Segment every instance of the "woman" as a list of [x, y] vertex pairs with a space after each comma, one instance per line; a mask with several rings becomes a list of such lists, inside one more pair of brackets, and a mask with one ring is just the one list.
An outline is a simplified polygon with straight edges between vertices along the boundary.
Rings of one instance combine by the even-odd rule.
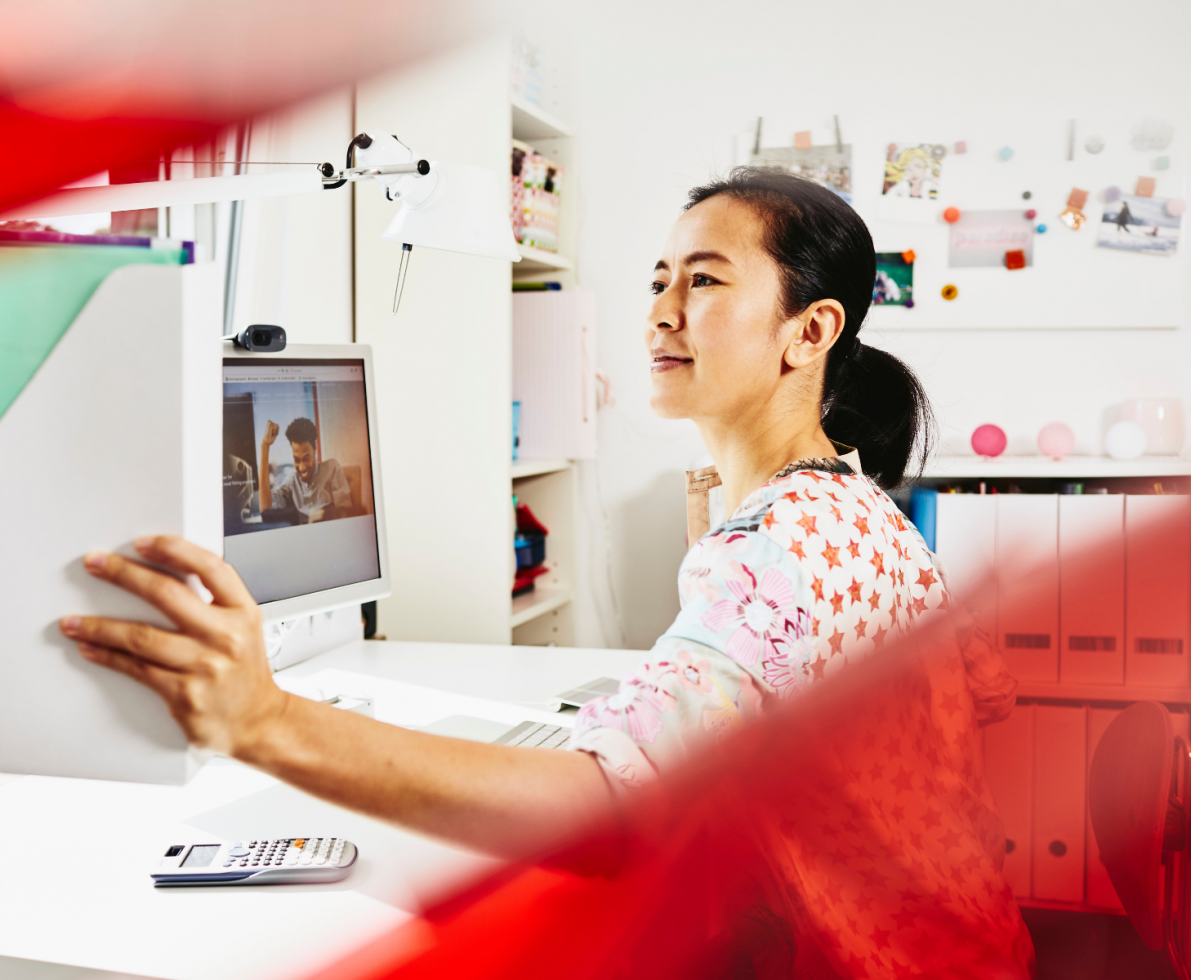
[[[880, 488], [899, 484], [929, 412], [921, 388], [905, 365], [856, 338], [871, 299], [876, 264], [871, 238], [857, 214], [829, 190], [791, 174], [740, 168], [728, 179], [695, 190], [656, 267], [646, 333], [655, 412], [695, 420], [717, 466], [693, 476], [693, 546], [679, 573], [683, 610], [642, 669], [615, 694], [583, 708], [569, 752], [512, 748], [453, 740], [387, 726], [283, 693], [272, 682], [263, 649], [259, 612], [235, 572], [218, 558], [174, 537], [138, 541], [144, 559], [199, 576], [215, 598], [208, 607], [177, 581], [116, 555], [92, 554], [84, 559], [89, 572], [149, 599], [178, 624], [178, 633], [97, 618], [70, 617], [61, 624], [87, 659], [130, 675], [160, 693], [192, 743], [226, 753], [324, 798], [432, 834], [502, 854], [531, 854], [582, 819], [608, 810], [621, 790], [671, 768], [700, 743], [803, 688], [831, 676], [946, 603], [946, 592], [922, 540]], [[967, 638], [968, 680], [956, 647], [947, 676], [930, 679], [944, 715], [925, 719], [946, 741], [928, 771], [903, 751], [903, 788], [895, 791], [873, 779], [841, 787], [877, 814], [886, 870], [874, 859], [869, 890], [853, 895], [855, 869], [818, 866], [814, 855], [782, 857], [782, 872], [810, 910], [801, 926], [814, 935], [801, 969], [849, 969], [850, 957], [903, 965], [936, 943], [886, 886], [906, 852], [927, 872], [960, 875], [920, 826], [923, 798], [934, 826], [972, 854], [967, 886], [929, 889], [952, 923], [942, 949], [954, 962], [987, 960], [991, 941], [998, 976], [1026, 975], [1030, 943], [998, 871], [1004, 843], [979, 766], [977, 717], [1008, 712], [1013, 686], [979, 638]], [[708, 535], [707, 503], [721, 494], [726, 516]]]

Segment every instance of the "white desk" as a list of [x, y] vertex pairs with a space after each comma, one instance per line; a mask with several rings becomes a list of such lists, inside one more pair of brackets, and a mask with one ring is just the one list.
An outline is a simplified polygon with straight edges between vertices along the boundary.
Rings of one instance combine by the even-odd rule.
[[[490, 860], [434, 843], [318, 801], [239, 764], [220, 759], [210, 763], [184, 788], [38, 777], [0, 777], [0, 832], [7, 843], [5, 868], [0, 878], [0, 976], [7, 980], [96, 980], [129, 975], [181, 980], [293, 977], [328, 962], [408, 919], [426, 899], [491, 867]], [[641, 652], [360, 641], [283, 671], [308, 683], [336, 681], [373, 697], [379, 720], [417, 725], [451, 714], [470, 714], [496, 721], [545, 720], [570, 725], [574, 714], [541, 711], [553, 694], [598, 676], [621, 677], [641, 661]], [[328, 885], [153, 889], [148, 873], [170, 843], [295, 834], [342, 835], [361, 845], [361, 860], [346, 881]]]

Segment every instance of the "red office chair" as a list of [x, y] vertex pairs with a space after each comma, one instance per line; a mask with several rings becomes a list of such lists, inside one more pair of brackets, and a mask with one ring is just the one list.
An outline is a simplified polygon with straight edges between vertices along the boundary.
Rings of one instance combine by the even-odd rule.
[[1188, 861], [1188, 787], [1191, 783], [1191, 759], [1187, 743], [1175, 734], [1167, 708], [1155, 702], [1137, 702], [1124, 711], [1108, 726], [1094, 754], [1088, 784], [1089, 811], [1102, 859], [1123, 906], [1143, 941], [1152, 949], [1164, 949], [1181, 980], [1191, 980], [1188, 956], [1188, 931], [1191, 926], [1191, 876]]

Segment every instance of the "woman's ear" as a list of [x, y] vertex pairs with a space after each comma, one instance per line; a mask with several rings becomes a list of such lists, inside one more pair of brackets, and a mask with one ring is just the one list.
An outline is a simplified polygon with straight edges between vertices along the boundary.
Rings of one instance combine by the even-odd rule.
[[845, 315], [842, 305], [834, 299], [824, 299], [811, 304], [797, 317], [793, 320], [794, 330], [784, 355], [785, 363], [792, 368], [804, 368], [825, 357], [842, 332], [845, 324]]

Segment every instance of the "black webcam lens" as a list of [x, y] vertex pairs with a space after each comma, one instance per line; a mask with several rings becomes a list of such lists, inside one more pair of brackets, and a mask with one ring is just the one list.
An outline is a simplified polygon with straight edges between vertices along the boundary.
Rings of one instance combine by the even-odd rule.
[[271, 332], [264, 330], [256, 330], [252, 332], [252, 344], [257, 347], [266, 347], [270, 346], [272, 339]]

